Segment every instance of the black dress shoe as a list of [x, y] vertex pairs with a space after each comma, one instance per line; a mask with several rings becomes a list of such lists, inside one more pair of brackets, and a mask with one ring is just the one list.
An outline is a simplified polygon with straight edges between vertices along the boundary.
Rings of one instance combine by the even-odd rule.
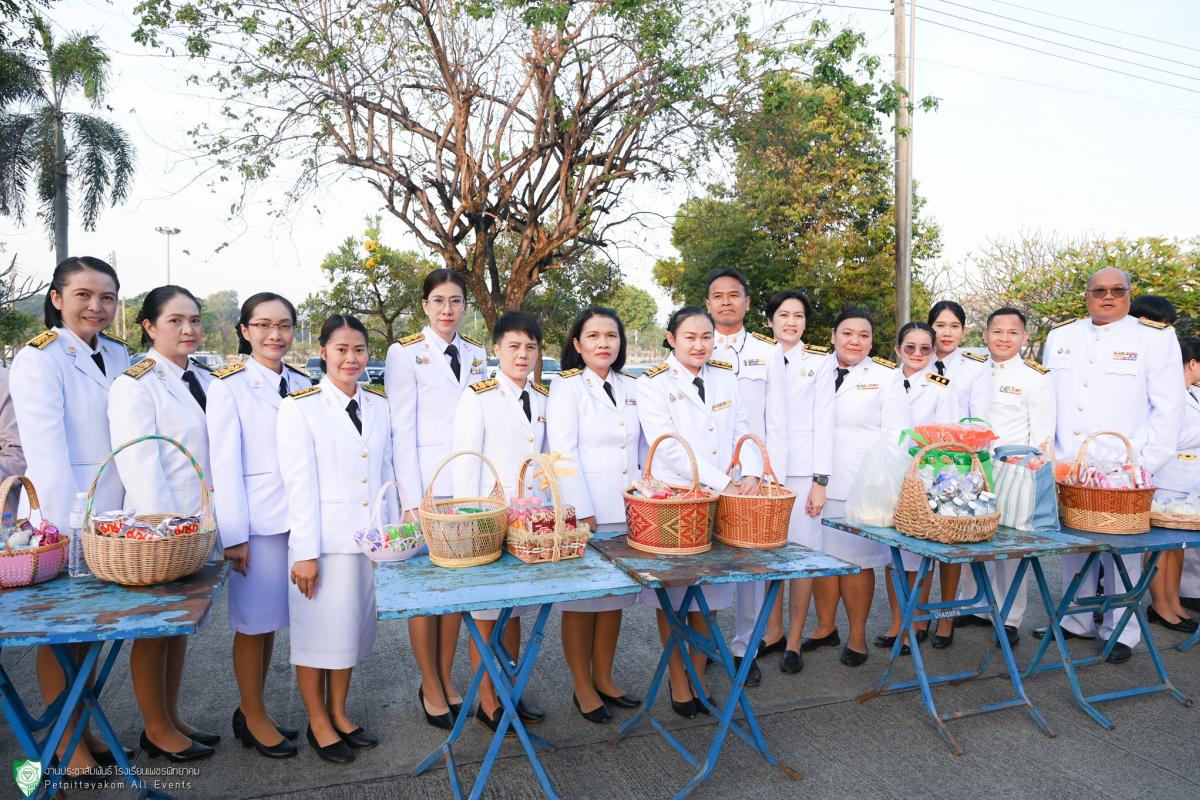
[[[92, 756], [98, 766], [105, 767], [114, 767], [118, 765], [114, 754], [111, 750], [105, 750], [92, 753]], [[135, 756], [135, 752], [131, 749], [122, 747], [125, 757], [127, 763], [131, 762]]]
[[835, 628], [833, 632], [823, 637], [815, 638], [806, 638], [802, 640], [800, 651], [804, 653], [811, 652], [822, 647], [832, 647], [840, 644], [840, 636], [838, 630]]
[[454, 725], [454, 717], [450, 711], [440, 714], [433, 714], [428, 711], [424, 703], [423, 692], [423, 687], [419, 687], [418, 692], [418, 696], [419, 702], [424, 713], [427, 724], [436, 728], [447, 730], [451, 730]]
[[760, 643], [757, 652], [757, 657], [760, 658], [773, 653], [786, 651], [786, 637], [782, 636], [777, 640], [771, 644]]
[[977, 616], [973, 614], [969, 614], [955, 619], [955, 627], [991, 627], [991, 621], [985, 618]]
[[944, 636], [936, 634], [933, 636], [932, 647], [935, 649], [947, 649], [953, 645], [954, 637], [953, 627], [949, 636]]
[[186, 735], [194, 742], [211, 747], [215, 746], [221, 739], [220, 735], [201, 730], [197, 730], [190, 734]]
[[334, 729], [343, 742], [350, 747], [357, 750], [365, 750], [375, 748], [379, 743], [379, 738], [369, 733], [361, 726], [356, 727], [355, 729], [349, 732], [338, 731], [335, 725]]
[[1200, 598], [1186, 597], [1181, 597], [1180, 600], [1182, 606], [1186, 609], [1200, 613]]
[[283, 725], [276, 723], [275, 726], [280, 735], [289, 740], [294, 740], [300, 736], [300, 730], [291, 726]]
[[519, 700], [516, 707], [519, 718], [527, 725], [534, 725], [542, 723], [545, 718], [545, 713], [539, 709], [531, 705], [527, 704], [524, 700]]
[[929, 633], [929, 628], [927, 627], [923, 629], [917, 631], [917, 643], [923, 643], [927, 640]]
[[[897, 638], [896, 636], [889, 636], [881, 635], [876, 637], [873, 641], [874, 646], [883, 649], [891, 649]], [[903, 644], [900, 650], [899, 656], [906, 656], [911, 655], [911, 650], [908, 644]], [[923, 641], [922, 637], [918, 634], [918, 641]]]
[[780, 671], [786, 674], [796, 674], [802, 671], [804, 665], [801, 653], [797, 651], [786, 650], [780, 662]]
[[277, 744], [268, 746], [259, 742], [247, 726], [243, 725], [240, 731], [235, 731], [235, 738], [239, 740], [245, 748], [252, 748], [265, 757], [273, 759], [285, 759], [293, 757], [299, 752], [295, 744], [290, 741], [285, 737]]
[[[497, 731], [501, 719], [504, 711], [502, 706], [497, 706], [494, 716], [489, 717], [481, 705], [476, 709], [475, 716], [478, 721], [494, 733]], [[508, 737], [515, 737], [517, 733], [511, 724], [505, 734]]]
[[599, 697], [608, 705], [623, 709], [631, 709], [640, 707], [643, 704], [641, 699], [626, 693], [619, 696], [612, 696], [596, 690]]
[[1168, 621], [1151, 605], [1147, 610], [1147, 617], [1149, 622], [1158, 624], [1170, 630], [1183, 633], [1194, 633], [1197, 629], [1197, 624], [1195, 620], [1188, 618], [1181, 618], [1179, 622], [1172, 623]]
[[587, 721], [598, 724], [605, 724], [612, 720], [613, 717], [606, 704], [602, 701], [600, 706], [590, 711], [583, 711], [577, 696], [573, 692], [573, 702], [575, 706], [580, 712], [581, 716]]
[[[448, 703], [448, 707], [451, 714], [456, 718], [462, 713], [463, 703], [459, 702], [460, 703]], [[469, 717], [474, 713], [470, 710], [467, 711]]]
[[[745, 686], [750, 687], [758, 686], [761, 682], [762, 672], [756, 660], [752, 660], [745, 682]], [[743, 657], [735, 656], [733, 658], [736, 670], [740, 670], [743, 661]]]
[[[246, 720], [244, 714], [238, 706], [233, 714], [232, 727], [235, 738], [239, 738], [239, 732], [246, 727]], [[276, 723], [275, 726], [280, 735], [286, 739], [293, 740], [299, 737], [300, 731], [296, 728]]]
[[1106, 662], [1115, 664], [1122, 663], [1129, 660], [1132, 655], [1132, 649], [1128, 646], [1122, 643], [1118, 642], [1113, 647], [1110, 653], [1106, 658]]
[[[1084, 640], [1094, 640], [1096, 636], [1089, 636], [1073, 633], [1065, 628], [1061, 628], [1065, 640], [1077, 639]], [[1048, 634], [1049, 630], [1048, 626], [1039, 626], [1034, 629], [1032, 634], [1035, 639], [1042, 639]]]
[[356, 754], [344, 740], [340, 738], [332, 744], [323, 747], [319, 745], [310, 727], [306, 731], [307, 740], [311, 748], [321, 759], [331, 763], [340, 764], [349, 764], [355, 760]]
[[690, 720], [697, 716], [697, 704], [695, 700], [690, 700], [683, 702], [677, 701], [672, 698], [671, 705], [674, 712], [680, 716]]
[[851, 667], [858, 667], [865, 663], [868, 659], [868, 653], [861, 653], [851, 649], [847, 645], [841, 650], [840, 660], [842, 664]]
[[1005, 634], [1011, 648], [1018, 645], [1020, 641], [1019, 632], [1017, 626], [1005, 625], [1004, 628]]
[[190, 745], [185, 750], [178, 752], [171, 752], [159, 747], [149, 740], [144, 730], [140, 734], [140, 745], [142, 752], [150, 758], [164, 757], [175, 763], [181, 763], [194, 761], [210, 757], [216, 753], [214, 749], [198, 742], [192, 740]]
[[715, 699], [710, 695], [706, 700], [707, 705], [698, 698], [700, 697], [693, 695], [693, 702], [699, 714], [703, 714], [707, 716], [711, 716], [718, 711]]

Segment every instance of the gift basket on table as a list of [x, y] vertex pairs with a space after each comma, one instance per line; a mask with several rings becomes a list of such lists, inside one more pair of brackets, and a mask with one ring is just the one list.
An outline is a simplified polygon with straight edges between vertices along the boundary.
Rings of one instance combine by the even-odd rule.
[[540, 497], [515, 498], [510, 504], [505, 549], [525, 563], [555, 562], [582, 557], [591, 535], [587, 527], [579, 528], [574, 507], [563, 504], [559, 476], [565, 472], [556, 454], [537, 454], [526, 457], [520, 465], [517, 481], [518, 492], [524, 487], [528, 468], [533, 467], [532, 477], [540, 478], [542, 490], [548, 489], [551, 494], [551, 505], [547, 506]]
[[[22, 587], [45, 582], [57, 576], [68, 561], [69, 539], [43, 517], [36, 491], [31, 481], [26, 476], [11, 476], [0, 483], [0, 506], [4, 505], [15, 485], [22, 485], [28, 495], [30, 519], [17, 520], [0, 531], [0, 536], [4, 541], [4, 547], [0, 554], [0, 588]], [[33, 526], [32, 518], [36, 511], [39, 525]], [[11, 513], [4, 512], [5, 521], [11, 520]]]
[[[124, 585], [141, 586], [164, 583], [194, 574], [209, 560], [218, 536], [206, 479], [201, 467], [187, 448], [175, 439], [160, 435], [150, 435], [131, 440], [116, 448], [100, 465], [89, 487], [81, 537], [85, 559], [89, 568], [100, 579]], [[110, 467], [121, 452], [133, 446], [160, 441], [175, 448], [189, 460], [201, 485], [201, 508], [199, 514], [182, 514], [175, 512], [139, 514], [124, 510], [110, 510], [96, 513], [94, 509], [95, 493], [103, 472]]]
[[[623, 493], [628, 529], [627, 542], [632, 548], [657, 554], [682, 555], [702, 553], [711, 549], [716, 525], [718, 495], [700, 486], [698, 468], [693, 451], [683, 438], [675, 434], [664, 434], [653, 442], [647, 455], [642, 478]], [[673, 439], [687, 456], [691, 468], [692, 486], [677, 486], [668, 484], [653, 477], [650, 471], [657, 448], [667, 439]]]
[[[924, 446], [914, 455], [904, 476], [894, 515], [895, 529], [910, 536], [946, 544], [982, 542], [992, 539], [998, 530], [1000, 515], [996, 508], [996, 498], [990, 481], [982, 468], [978, 454], [965, 445], [951, 441], [940, 441]], [[967, 452], [972, 462], [968, 472], [960, 473], [956, 463], [942, 464], [936, 468], [926, 462], [926, 457], [932, 450]]]
[[[431, 562], [440, 567], [453, 568], [477, 566], [493, 562], [500, 558], [507, 532], [509, 507], [499, 475], [490, 460], [477, 451], [461, 451], [451, 455], [441, 462], [428, 482], [419, 512]], [[437, 477], [450, 462], [461, 457], [479, 458], [492, 474], [495, 482], [490, 496], [435, 500], [432, 493]]]
[[419, 554], [426, 543], [420, 522], [383, 523], [382, 518], [383, 506], [387, 491], [394, 486], [399, 496], [401, 510], [405, 507], [407, 499], [400, 484], [395, 481], [388, 481], [381, 486], [375, 501], [371, 526], [356, 531], [354, 535], [355, 541], [368, 558], [377, 562], [394, 562], [406, 560]]
[[1161, 500], [1156, 496], [1152, 503], [1150, 521], [1152, 526], [1157, 527], [1187, 530], [1200, 530], [1200, 491], [1186, 496]]
[[907, 435], [917, 444], [909, 448], [909, 456], [915, 456], [920, 447], [925, 447], [932, 442], [951, 442], [962, 446], [958, 448], [944, 448], [936, 446], [928, 449], [924, 457], [925, 462], [936, 469], [944, 465], [953, 465], [963, 474], [970, 472], [973, 466], [972, 453], [976, 456], [989, 483], [995, 483], [990, 454], [991, 444], [997, 437], [992, 430], [990, 424], [979, 418], [967, 417], [954, 424], [928, 424], [915, 426], [902, 432], [902, 437]]
[[745, 434], [738, 440], [727, 473], [733, 476], [735, 468], [740, 466], [740, 455], [743, 444], [751, 440], [761, 453], [763, 462], [763, 476], [757, 493], [753, 495], [740, 495], [725, 491], [720, 494], [717, 505], [717, 521], [715, 538], [722, 543], [736, 547], [754, 549], [773, 549], [787, 545], [790, 516], [797, 497], [795, 492], [781, 485], [771, 466], [765, 442], [754, 434]]
[[[1083, 441], [1074, 464], [1062, 464], [1064, 474], [1057, 481], [1062, 520], [1069, 528], [1105, 534], [1136, 534], [1148, 532], [1151, 526], [1151, 507], [1155, 490], [1145, 469], [1138, 465], [1131, 441], [1119, 432], [1095, 432]], [[1110, 436], [1121, 440], [1125, 447], [1124, 458], [1098, 463], [1088, 463], [1087, 448], [1099, 436]]]

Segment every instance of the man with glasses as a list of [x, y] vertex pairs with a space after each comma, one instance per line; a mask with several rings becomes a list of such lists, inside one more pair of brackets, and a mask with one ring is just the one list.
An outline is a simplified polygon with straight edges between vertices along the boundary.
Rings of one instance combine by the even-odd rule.
[[[1049, 333], [1044, 352], [1044, 363], [1051, 371], [1057, 403], [1055, 449], [1058, 460], [1074, 459], [1085, 438], [1097, 431], [1119, 431], [1130, 439], [1141, 465], [1153, 475], [1174, 458], [1183, 408], [1181, 352], [1173, 328], [1163, 323], [1129, 316], [1132, 288], [1128, 274], [1116, 268], [1101, 269], [1089, 277], [1086, 294], [1088, 317], [1060, 324]], [[1107, 660], [1116, 664], [1128, 660], [1141, 635], [1136, 616], [1126, 626]], [[1110, 437], [1102, 437], [1089, 446], [1088, 457], [1093, 462], [1121, 461], [1125, 448]], [[1062, 625], [1067, 638], [1095, 638], [1095, 625], [1091, 614], [1070, 615]], [[1105, 593], [1122, 591], [1110, 554], [1103, 556]], [[1081, 569], [1086, 556], [1063, 556], [1064, 585]], [[1131, 579], [1137, 582], [1141, 572], [1141, 556], [1127, 556], [1123, 560]], [[1114, 629], [1119, 612], [1106, 612], [1099, 633], [1105, 641]], [[1095, 570], [1080, 584], [1080, 597], [1095, 593]]]

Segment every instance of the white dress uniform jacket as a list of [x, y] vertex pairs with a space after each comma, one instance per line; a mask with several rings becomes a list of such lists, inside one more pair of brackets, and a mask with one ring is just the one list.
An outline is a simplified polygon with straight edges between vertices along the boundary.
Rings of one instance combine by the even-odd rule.
[[[115, 379], [109, 393], [108, 418], [112, 449], [138, 437], [155, 434], [167, 436], [179, 442], [193, 454], [212, 490], [206, 415], [183, 381], [184, 370], [151, 348], [143, 359]], [[202, 504], [201, 482], [191, 462], [173, 446], [163, 441], [134, 445], [120, 453], [116, 460], [126, 491], [126, 506], [140, 514], [198, 513]], [[194, 373], [206, 394], [212, 379], [210, 371], [192, 361], [187, 369]]]
[[992, 378], [992, 409], [988, 418], [997, 437], [993, 446], [1012, 445], [1026, 445], [1039, 448], [1053, 441], [1055, 431], [1056, 405], [1053, 380], [1048, 369], [1034, 361], [1014, 357], [1002, 362], [989, 360]]
[[777, 462], [773, 449], [771, 454], [774, 468], [782, 479], [787, 476], [831, 475], [833, 470], [834, 404], [835, 384], [834, 361], [828, 357], [828, 348], [800, 343], [785, 355], [784, 375], [787, 441], [786, 462]]
[[[524, 494], [535, 495], [539, 493], [528, 487], [519, 491], [516, 483], [520, 464], [527, 455], [545, 452], [546, 413], [548, 390], [543, 386], [527, 379], [525, 386], [519, 386], [499, 371], [495, 378], [475, 383], [463, 393], [456, 409], [453, 433], [453, 451], [473, 450], [483, 453], [497, 469], [506, 496], [512, 498]], [[485, 497], [491, 494], [494, 481], [491, 471], [477, 458], [464, 456], [451, 463], [453, 497]], [[520, 396], [523, 390], [528, 392], [532, 419], [526, 418]]]
[[[445, 351], [448, 344], [427, 325], [421, 332], [404, 338], [390, 346], [386, 358], [385, 381], [392, 418], [393, 450], [397, 472], [409, 507], [417, 507], [435, 469], [451, 452], [452, 433], [458, 400], [469, 385], [487, 379], [486, 353], [479, 343], [457, 335], [452, 343], [459, 350], [460, 376], [456, 379]], [[450, 469], [443, 472], [433, 493], [435, 497], [449, 496], [452, 492]]]
[[782, 347], [772, 338], [758, 333], [748, 333], [744, 328], [731, 335], [715, 334], [712, 359], [729, 363], [737, 379], [741, 403], [745, 409], [749, 431], [766, 441], [778, 470], [787, 462], [787, 438], [789, 415], [793, 410], [787, 404], [786, 385]]
[[212, 374], [217, 379], [209, 387], [207, 406], [208, 426], [215, 506], [222, 549], [248, 542], [250, 536], [268, 536], [286, 532], [288, 528], [286, 492], [280, 470], [277, 448], [277, 416], [283, 399], [279, 393], [281, 379], [288, 393], [312, 386], [311, 380], [301, 372], [285, 366], [281, 376], [250, 357], [243, 363], [219, 369]]
[[[18, 429], [25, 444], [26, 474], [35, 483], [44, 517], [65, 530], [77, 493], [86, 492], [100, 464], [111, 451], [107, 417], [109, 389], [114, 379], [130, 365], [126, 344], [101, 334], [98, 338], [98, 349], [91, 348], [65, 327], [57, 327], [34, 338], [16, 354], [10, 376], [10, 387]], [[97, 512], [121, 508], [125, 493], [117, 468], [110, 466], [102, 477], [94, 498]], [[98, 352], [106, 368], [101, 372], [91, 355]]]
[[[1178, 452], [1175, 459], [1160, 471], [1155, 478], [1157, 485], [1167, 492], [1179, 495], [1187, 495], [1200, 492], [1200, 384], [1193, 384], [1188, 390]], [[1184, 565], [1180, 589], [1181, 596], [1195, 598], [1200, 596], [1200, 549], [1190, 548], [1185, 551]]]
[[[905, 377], [901, 368], [894, 373], [901, 390], [906, 394], [910, 405], [913, 425], [919, 425], [941, 423], [956, 423], [962, 415], [958, 403], [958, 396], [954, 390], [952, 380], [939, 376], [933, 371], [928, 369]], [[905, 391], [904, 384], [906, 379], [910, 386]]]
[[[973, 417], [990, 421], [992, 401], [994, 397], [988, 357], [980, 354], [966, 353], [960, 348], [940, 360], [943, 364], [943, 375], [951, 379], [951, 385], [957, 397], [957, 408], [962, 417]], [[931, 362], [931, 369], [936, 373], [936, 366]]]

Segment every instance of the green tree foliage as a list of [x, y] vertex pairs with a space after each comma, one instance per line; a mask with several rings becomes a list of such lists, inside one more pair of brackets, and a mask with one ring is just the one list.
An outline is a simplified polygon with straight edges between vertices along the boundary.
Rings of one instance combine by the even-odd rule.
[[204, 334], [200, 349], [215, 352], [224, 356], [228, 356], [237, 353], [238, 343], [235, 330], [240, 313], [240, 305], [236, 290], [221, 290], [202, 299], [202, 323], [204, 327]]
[[650, 293], [638, 287], [622, 283], [608, 296], [599, 300], [616, 310], [628, 332], [643, 332], [655, 330], [657, 326], [658, 307], [656, 301]]
[[526, 297], [522, 309], [536, 317], [543, 329], [547, 353], [557, 354], [575, 318], [581, 309], [600, 302], [619, 286], [620, 276], [619, 270], [605, 259], [591, 253], [585, 253], [576, 257], [570, 265], [547, 273], [539, 284]]

